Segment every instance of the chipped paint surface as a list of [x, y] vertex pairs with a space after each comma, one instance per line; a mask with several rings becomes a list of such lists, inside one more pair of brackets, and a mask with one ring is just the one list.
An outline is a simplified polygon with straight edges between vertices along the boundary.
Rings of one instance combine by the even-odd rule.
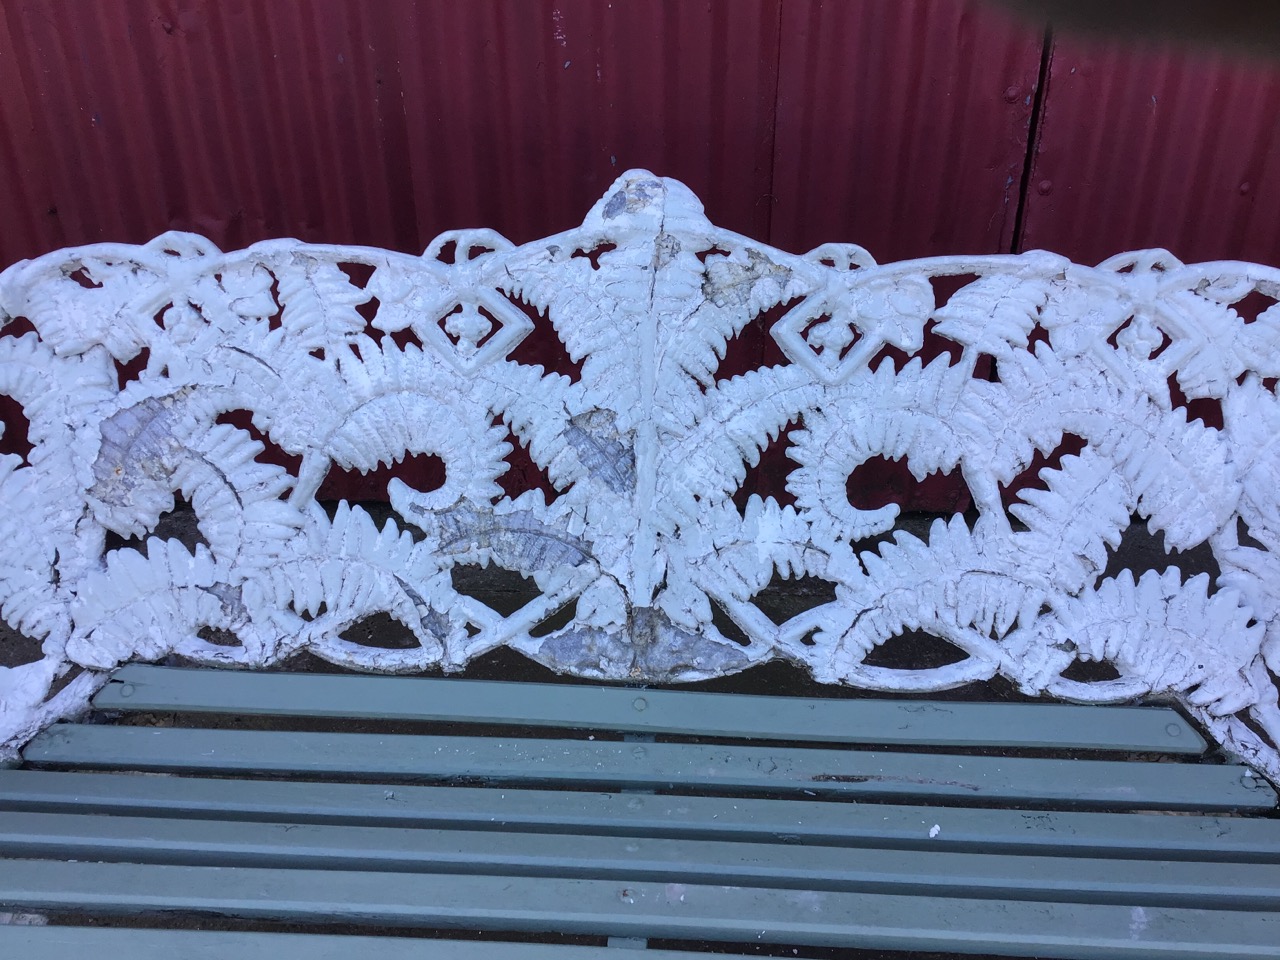
[[[267, 666], [304, 649], [348, 667], [395, 672], [458, 668], [503, 644], [562, 672], [604, 679], [679, 681], [729, 674], [777, 657], [804, 665], [817, 679], [881, 690], [934, 691], [1001, 674], [1027, 690], [1085, 702], [1176, 696], [1227, 746], [1278, 776], [1276, 687], [1280, 520], [1280, 404], [1269, 385], [1280, 373], [1280, 306], [1244, 318], [1232, 306], [1248, 298], [1280, 299], [1280, 271], [1240, 262], [1186, 266], [1159, 250], [1126, 255], [1089, 269], [1052, 255], [949, 257], [880, 265], [863, 248], [830, 244], [796, 257], [713, 226], [684, 185], [635, 170], [620, 178], [577, 229], [518, 248], [487, 229], [443, 234], [421, 256], [275, 240], [225, 255], [199, 236], [169, 233], [144, 246], [101, 245], [57, 252], [0, 273], [0, 320], [28, 319], [37, 332], [0, 339], [0, 390], [25, 407], [33, 451], [0, 460], [7, 551], [0, 572], [0, 607], [8, 624], [43, 642], [44, 659], [0, 672], [0, 733], [11, 750], [49, 720], [81, 705], [104, 672], [125, 661], [177, 654], [204, 663]], [[939, 520], [923, 538], [897, 528], [897, 506], [862, 509], [850, 503], [849, 476], [872, 457], [904, 458], [915, 475], [960, 470], [978, 507], [977, 522]], [[331, 468], [364, 472], [425, 453], [444, 461], [444, 483], [428, 491], [392, 479], [386, 491], [396, 514], [380, 529], [360, 506], [325, 511], [315, 496]], [[1136, 513], [1178, 551], [1208, 543], [1222, 572], [1216, 584], [1169, 570], [1103, 577], [1109, 554]], [[791, 304], [770, 330], [789, 361], [724, 380], [716, 372], [729, 340], [778, 304]], [[456, 589], [455, 566], [493, 564], [531, 579], [541, 594], [508, 616]], [[874, 666], [869, 655], [905, 630], [925, 630], [958, 648], [957, 662], [917, 670]], [[824, 578], [835, 598], [777, 624], [751, 602], [775, 576]], [[535, 312], [546, 316], [582, 375], [578, 381], [511, 359]], [[750, 467], [787, 426], [791, 504], [737, 495]], [[193, 551], [174, 539], [106, 547], [108, 536], [146, 537], [180, 496], [193, 505], [203, 540]], [[382, 613], [401, 621], [417, 642], [404, 650], [364, 646], [341, 635], [355, 623]], [[507, 496], [500, 485], [513, 435], [555, 489]], [[1001, 489], [1071, 436], [1083, 445], [1039, 470], [1041, 483], [1006, 511]], [[959, 348], [930, 362], [877, 360], [883, 348], [919, 352], [928, 323]], [[1189, 419], [1169, 389], [1171, 377], [1183, 396], [1220, 407], [1222, 429]], [[263, 442], [225, 417], [235, 412], [299, 465], [290, 471], [263, 458]], [[1110, 662], [1119, 676], [1088, 683], [1063, 675], [1078, 660]], [[975, 277], [939, 303], [931, 278]], [[74, 666], [86, 672], [51, 698], [54, 683]], [[141, 357], [141, 373], [120, 387], [119, 369]], [[996, 365], [997, 380], [973, 376], [979, 362]]]

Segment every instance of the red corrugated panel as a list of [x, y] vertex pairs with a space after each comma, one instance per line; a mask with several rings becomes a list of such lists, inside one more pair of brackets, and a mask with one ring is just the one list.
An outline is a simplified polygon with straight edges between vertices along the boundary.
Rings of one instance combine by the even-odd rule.
[[1048, 248], [1083, 262], [1096, 262], [1118, 251], [1163, 246], [1185, 261], [1237, 258], [1280, 264], [1280, 64], [1193, 51], [1136, 49], [1130, 44], [1087, 42], [1072, 39], [1055, 41], [1027, 203], [1022, 248]]
[[783, 5], [772, 243], [798, 252], [835, 239], [866, 246], [881, 261], [940, 254], [1009, 251], [1043, 44], [1043, 35], [985, 3], [917, 0], [865, 3], [827, 1]]
[[[403, 59], [399, 69], [407, 106], [428, 121], [408, 123], [406, 144], [419, 220], [490, 224], [502, 228], [515, 240], [528, 240], [576, 222], [623, 169], [642, 166], [687, 182], [702, 199], [715, 223], [760, 237], [767, 231], [766, 208], [760, 201], [769, 191], [778, 29], [777, 2], [658, 3], [576, 0], [562, 3], [438, 4], [432, 17], [414, 16], [410, 4], [395, 30], [409, 50], [431, 45], [434, 30], [463, 42], [438, 44], [436, 57]], [[448, 173], [453, 188], [441, 192], [432, 181]]]
[[262, 2], [258, 0], [8, 0], [0, 17], [0, 167], [7, 215], [0, 236], [0, 259], [4, 264], [64, 245], [104, 240], [142, 241], [169, 228], [196, 230], [227, 249], [272, 236], [369, 244], [416, 252], [443, 229], [487, 224], [522, 242], [575, 224], [621, 170], [642, 165], [689, 182], [718, 223], [756, 236], [766, 234], [776, 87], [778, 0], [693, 3], [483, 0]]

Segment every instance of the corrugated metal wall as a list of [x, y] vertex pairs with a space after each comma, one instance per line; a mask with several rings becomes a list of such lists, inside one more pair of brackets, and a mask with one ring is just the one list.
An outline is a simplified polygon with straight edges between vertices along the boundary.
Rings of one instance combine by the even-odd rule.
[[1163, 246], [1186, 262], [1230, 258], [1280, 264], [1280, 50], [1275, 61], [1262, 63], [1231, 54], [1133, 49], [1132, 44], [1082, 42], [1059, 38], [1053, 43], [1019, 243], [1023, 249], [1044, 248], [1060, 251], [1082, 262], [1095, 262], [1122, 250]]
[[1042, 35], [979, 3], [933, 2], [783, 3], [771, 242], [798, 252], [832, 240], [854, 241], [868, 248], [880, 261], [957, 252], [996, 252], [1010, 249], [1043, 45]]
[[736, 230], [767, 237], [777, 82], [779, 7], [777, 0], [736, 0], [730, 3], [558, 2], [362, 0], [11, 0], [0, 23], [1, 173], [17, 220], [0, 237], [0, 258], [6, 262], [67, 244], [102, 239], [142, 240], [169, 227], [200, 231], [225, 248], [279, 235], [418, 251], [441, 230], [462, 226], [491, 225], [518, 242], [574, 225], [623, 168], [643, 165], [689, 181], [718, 221]]
[[[621, 170], [641, 166], [685, 181], [702, 197], [714, 222], [797, 251], [831, 240], [859, 241], [883, 260], [944, 253], [1049, 248], [1087, 262], [1136, 246], [1166, 246], [1185, 259], [1237, 257], [1280, 263], [1280, 68], [1197, 54], [1046, 41], [1042, 32], [976, 0], [378, 0], [6, 0], [0, 7], [0, 265], [63, 246], [104, 240], [143, 241], [167, 229], [197, 230], [227, 249], [277, 235], [418, 251], [440, 230], [486, 224], [519, 243], [575, 224]], [[944, 508], [963, 504], [963, 490], [945, 483], [917, 487], [899, 470], [860, 478], [916, 506]], [[779, 490], [780, 451], [751, 478], [764, 493]], [[327, 493], [374, 496], [378, 482], [341, 478]], [[745, 365], [772, 348], [759, 337], [734, 348]], [[519, 484], [534, 481], [527, 462], [512, 475]]]
[[921, 0], [824, 3], [769, 0], [686, 2], [575, 0], [380, 0], [6, 0], [0, 25], [0, 163], [10, 215], [0, 243], [4, 263], [68, 244], [104, 239], [142, 240], [170, 227], [197, 230], [227, 248], [278, 235], [419, 250], [441, 229], [487, 223], [519, 242], [574, 224], [621, 170], [641, 165], [692, 185], [717, 223], [789, 248], [806, 248], [837, 237], [856, 239], [888, 259], [934, 252], [1008, 249], [1043, 41], [1037, 33], [975, 3]]

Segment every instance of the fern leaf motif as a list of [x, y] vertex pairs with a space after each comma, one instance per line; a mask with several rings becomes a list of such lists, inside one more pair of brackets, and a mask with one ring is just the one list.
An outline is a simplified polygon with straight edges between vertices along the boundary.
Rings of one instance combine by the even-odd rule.
[[[488, 229], [445, 232], [420, 255], [276, 239], [226, 254], [201, 237], [170, 232], [143, 246], [104, 244], [56, 252], [0, 271], [0, 351], [0, 393], [20, 412], [0, 461], [0, 617], [41, 659], [0, 667], [0, 752], [11, 753], [43, 725], [79, 707], [117, 663], [175, 655], [203, 663], [266, 666], [304, 649], [349, 668], [395, 672], [463, 668], [471, 658], [506, 645], [558, 671], [608, 680], [695, 681], [785, 658], [825, 681], [891, 691], [938, 690], [1002, 675], [1029, 692], [1077, 700], [1176, 698], [1229, 747], [1280, 780], [1280, 713], [1274, 676], [1280, 665], [1280, 400], [1280, 270], [1249, 263], [1183, 264], [1165, 251], [1136, 251], [1088, 268], [1042, 252], [879, 263], [864, 248], [834, 243], [794, 255], [713, 226], [688, 188], [643, 170], [622, 175], [577, 227], [518, 247]], [[922, 521], [858, 488], [862, 466], [896, 460], [916, 482], [938, 473], [962, 477], [972, 509]], [[386, 485], [386, 512], [319, 500], [332, 472], [389, 469], [421, 455], [439, 459], [444, 477], [434, 488], [405, 474]], [[532, 600], [501, 611], [464, 591], [465, 567], [501, 568], [530, 582]], [[775, 623], [761, 594], [802, 577], [826, 585], [816, 606]], [[931, 666], [892, 659], [904, 635], [922, 633], [951, 645], [953, 661]], [[1141, 535], [1178, 552], [1160, 569], [1127, 569]], [[520, 343], [535, 332], [567, 359], [556, 371], [527, 362]], [[550, 486], [527, 490], [510, 471], [517, 444]], [[1076, 662], [1106, 661], [1118, 674], [1112, 681], [1071, 680]], [[370, 623], [403, 626], [396, 648], [369, 643]], [[771, 497], [749, 487], [759, 469], [778, 472]], [[174, 510], [194, 521], [172, 537]]]

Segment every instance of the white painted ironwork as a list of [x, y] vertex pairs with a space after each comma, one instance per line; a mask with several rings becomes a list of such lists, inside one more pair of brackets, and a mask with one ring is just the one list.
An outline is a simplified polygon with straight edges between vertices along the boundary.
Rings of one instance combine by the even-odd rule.
[[[1086, 702], [1177, 697], [1227, 746], [1278, 779], [1280, 635], [1280, 399], [1280, 306], [1247, 321], [1231, 306], [1249, 297], [1280, 298], [1280, 271], [1243, 262], [1184, 265], [1162, 250], [1123, 255], [1091, 269], [1047, 253], [940, 258], [882, 265], [856, 245], [828, 245], [798, 257], [714, 227], [685, 186], [638, 170], [624, 175], [575, 230], [517, 247], [487, 229], [442, 234], [422, 256], [278, 240], [226, 255], [198, 236], [169, 233], [144, 246], [100, 245], [56, 252], [0, 273], [0, 321], [27, 319], [37, 332], [0, 339], [0, 391], [20, 402], [30, 423], [30, 455], [0, 457], [0, 603], [7, 624], [43, 644], [44, 659], [0, 671], [0, 737], [11, 751], [44, 724], [82, 706], [105, 672], [125, 660], [179, 655], [201, 662], [266, 665], [303, 650], [367, 671], [457, 670], [474, 656], [506, 644], [561, 672], [608, 679], [689, 680], [727, 674], [776, 657], [802, 664], [819, 680], [889, 691], [933, 691], [1002, 674], [1026, 691]], [[938, 520], [923, 540], [902, 530], [870, 547], [862, 541], [895, 530], [898, 508], [856, 509], [845, 488], [853, 469], [876, 456], [906, 459], [915, 477], [959, 467], [977, 505], [976, 522]], [[357, 506], [326, 512], [315, 497], [331, 466], [366, 471], [423, 452], [445, 461], [444, 486], [426, 492], [394, 479], [387, 490], [396, 516], [381, 529]], [[1208, 543], [1221, 575], [1102, 573], [1135, 514], [1179, 552]], [[492, 563], [533, 579], [542, 595], [507, 617], [455, 588], [452, 567]], [[722, 380], [715, 373], [729, 341], [778, 304], [791, 304], [769, 331], [791, 361]], [[777, 625], [751, 601], [775, 577], [817, 576], [833, 584], [836, 598]], [[865, 662], [876, 647], [911, 629], [946, 639], [966, 656], [936, 669], [896, 669]], [[734, 506], [748, 469], [788, 425], [791, 505], [757, 497]], [[204, 541], [193, 552], [173, 538], [106, 550], [107, 536], [144, 537], [180, 495], [193, 505]], [[509, 356], [543, 316], [582, 373], [574, 380]], [[560, 495], [502, 493], [510, 430]], [[354, 622], [388, 612], [417, 637], [410, 650], [365, 646], [339, 635]], [[1001, 489], [1067, 435], [1086, 443], [1041, 471], [1042, 486], [1006, 508]], [[919, 352], [928, 325], [963, 351], [896, 367], [881, 349]], [[295, 472], [258, 460], [264, 446], [224, 415], [237, 411], [299, 463]], [[1171, 377], [1186, 397], [1217, 400], [1225, 427], [1207, 427], [1171, 400]], [[1117, 678], [1088, 684], [1061, 675], [1078, 659], [1113, 663]], [[974, 276], [940, 306], [929, 278]], [[530, 631], [572, 602], [572, 619], [544, 636]], [[712, 623], [717, 605], [749, 641], [729, 639]], [[119, 367], [142, 356], [142, 372], [120, 389]]]

